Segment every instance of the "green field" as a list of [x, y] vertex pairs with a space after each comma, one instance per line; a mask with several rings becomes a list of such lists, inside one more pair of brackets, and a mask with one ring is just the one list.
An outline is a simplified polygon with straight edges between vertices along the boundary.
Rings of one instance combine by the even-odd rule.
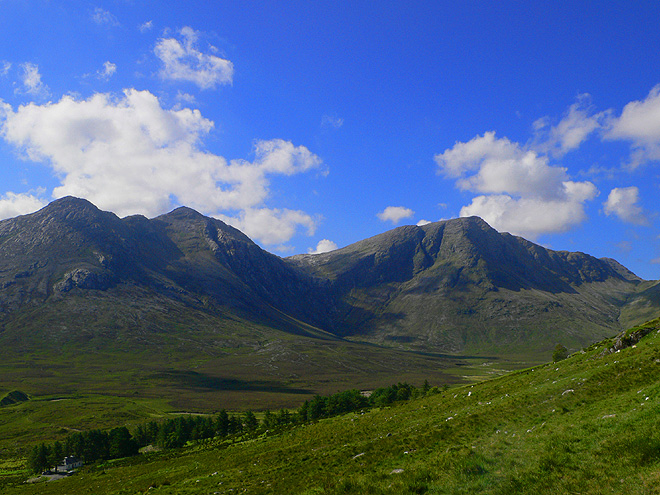
[[[30, 400], [0, 408], [0, 460], [22, 458], [35, 443], [63, 439], [69, 432], [136, 424], [150, 419], [168, 417], [180, 413], [214, 414], [223, 409], [235, 411], [295, 408], [318, 393], [325, 395], [353, 388], [369, 390], [399, 381], [420, 385], [427, 379], [434, 385], [452, 385], [470, 382], [504, 372], [520, 363], [482, 357], [458, 357], [398, 350], [368, 344], [297, 337], [258, 328], [249, 341], [238, 331], [249, 332], [236, 325], [236, 334], [225, 331], [222, 341], [202, 327], [197, 327], [195, 336], [182, 332], [173, 337], [161, 348], [129, 352], [115, 346], [97, 350], [94, 344], [57, 347], [57, 341], [43, 343], [43, 349], [13, 353], [7, 348], [0, 352], [0, 399], [16, 389], [28, 395]], [[204, 348], [192, 339], [206, 339], [212, 343]], [[239, 345], [233, 339], [243, 339]]]
[[63, 480], [33, 484], [20, 484], [16, 463], [1, 465], [5, 476], [4, 494], [146, 493], [175, 494], [242, 493], [394, 493], [504, 494], [513, 493], [592, 493], [649, 494], [660, 493], [660, 347], [660, 320], [647, 324], [650, 334], [634, 345], [612, 353], [604, 352], [615, 344], [612, 338], [558, 363], [550, 363], [470, 385], [454, 387], [440, 394], [306, 424], [276, 434], [262, 432], [259, 437], [241, 441], [208, 441], [177, 450], [169, 450], [85, 467], [80, 473]]

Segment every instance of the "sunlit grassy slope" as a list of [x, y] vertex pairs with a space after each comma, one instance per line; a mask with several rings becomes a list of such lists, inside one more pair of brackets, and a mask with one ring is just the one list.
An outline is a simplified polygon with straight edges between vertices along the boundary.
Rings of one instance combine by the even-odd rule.
[[68, 479], [53, 482], [5, 487], [7, 494], [149, 493], [164, 494], [254, 493], [396, 493], [499, 493], [614, 493], [627, 494], [660, 493], [660, 319], [644, 325], [651, 332], [635, 345], [609, 353], [616, 339], [607, 340], [558, 363], [544, 365], [391, 407], [338, 417], [242, 443], [230, 444], [211, 443], [88, 467]]

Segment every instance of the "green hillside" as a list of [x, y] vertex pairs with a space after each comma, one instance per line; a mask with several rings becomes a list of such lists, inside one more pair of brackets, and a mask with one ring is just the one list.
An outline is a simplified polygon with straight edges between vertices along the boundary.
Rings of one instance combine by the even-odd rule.
[[657, 427], [660, 414], [660, 318], [579, 352], [565, 360], [515, 372], [499, 378], [384, 407], [323, 420], [278, 433], [269, 432], [243, 442], [214, 441], [85, 467], [79, 474], [58, 481], [3, 486], [7, 494], [147, 493], [169, 494], [250, 493], [394, 493], [494, 493], [595, 493], [647, 494], [660, 493], [660, 432]]

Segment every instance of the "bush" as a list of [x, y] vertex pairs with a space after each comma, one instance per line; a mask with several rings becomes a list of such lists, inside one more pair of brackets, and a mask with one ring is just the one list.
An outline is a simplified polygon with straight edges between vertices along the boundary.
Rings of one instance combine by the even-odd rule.
[[566, 359], [568, 356], [568, 349], [564, 346], [561, 344], [557, 344], [555, 348], [552, 356], [553, 362], [557, 362]]

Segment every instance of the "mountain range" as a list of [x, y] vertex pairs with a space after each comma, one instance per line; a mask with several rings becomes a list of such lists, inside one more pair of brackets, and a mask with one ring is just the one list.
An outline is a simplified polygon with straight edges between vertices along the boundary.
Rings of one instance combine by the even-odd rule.
[[183, 322], [163, 317], [185, 307], [220, 327], [229, 319], [236, 318], [291, 334], [327, 340], [353, 341], [427, 352], [508, 354], [546, 352], [558, 342], [574, 349], [611, 335], [655, 312], [659, 305], [657, 282], [645, 282], [613, 259], [598, 259], [583, 253], [549, 250], [522, 238], [498, 232], [478, 217], [461, 218], [417, 226], [404, 226], [328, 253], [281, 258], [265, 251], [237, 229], [184, 207], [153, 219], [137, 216], [122, 218], [100, 210], [86, 200], [66, 196], [35, 213], [0, 222], [0, 330], [18, 346], [32, 333], [61, 342], [80, 339], [117, 338], [148, 343], [149, 328], [172, 331]]

